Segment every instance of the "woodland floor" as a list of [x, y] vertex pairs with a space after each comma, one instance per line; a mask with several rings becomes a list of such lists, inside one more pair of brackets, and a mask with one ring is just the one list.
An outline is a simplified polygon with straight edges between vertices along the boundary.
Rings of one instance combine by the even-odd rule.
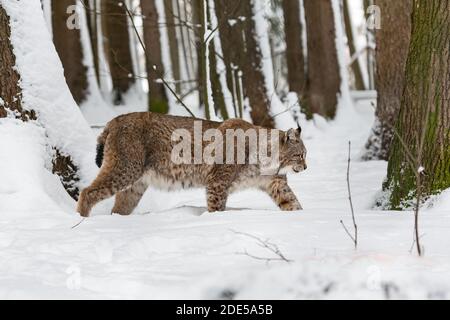
[[[134, 214], [127, 217], [109, 215], [112, 200], [105, 201], [95, 208], [93, 216], [75, 228], [70, 228], [81, 220], [74, 212], [75, 202], [65, 199], [67, 210], [60, 210], [53, 206], [44, 211], [27, 210], [1, 213], [0, 221], [0, 299], [26, 298], [88, 299], [107, 298], [141, 299], [180, 298], [205, 299], [221, 298], [268, 299], [331, 298], [450, 298], [450, 207], [446, 205], [423, 210], [421, 220], [422, 241], [425, 248], [425, 258], [417, 258], [413, 249], [413, 216], [411, 212], [388, 212], [372, 209], [385, 175], [386, 162], [359, 162], [359, 154], [367, 137], [372, 117], [365, 108], [345, 123], [324, 125], [323, 129], [306, 132], [304, 137], [308, 152], [308, 170], [302, 174], [290, 176], [289, 181], [306, 210], [290, 213], [280, 212], [266, 195], [255, 191], [247, 191], [231, 196], [227, 213], [206, 213], [204, 190], [171, 193], [149, 190]], [[352, 140], [351, 186], [359, 233], [359, 246], [357, 252], [340, 223], [341, 218], [352, 229], [346, 182], [348, 140]], [[255, 237], [275, 245], [289, 262], [276, 260], [278, 256], [260, 245]], [[1, 199], [7, 199], [6, 190], [0, 190]], [[21, 199], [16, 199], [19, 207]]]

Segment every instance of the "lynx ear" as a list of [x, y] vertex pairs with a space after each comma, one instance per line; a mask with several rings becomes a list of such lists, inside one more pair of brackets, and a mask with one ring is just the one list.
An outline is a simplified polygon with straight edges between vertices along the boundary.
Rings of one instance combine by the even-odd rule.
[[296, 130], [294, 129], [290, 129], [288, 130], [286, 135], [287, 135], [288, 140], [296, 140], [297, 138], [296, 134]]

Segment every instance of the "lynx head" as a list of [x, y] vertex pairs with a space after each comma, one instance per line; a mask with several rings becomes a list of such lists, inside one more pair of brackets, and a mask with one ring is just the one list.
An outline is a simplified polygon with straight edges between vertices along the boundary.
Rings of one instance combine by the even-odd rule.
[[291, 129], [281, 135], [280, 154], [280, 167], [279, 174], [285, 174], [289, 172], [293, 172], [298, 173], [307, 169], [306, 159], [306, 155], [307, 151], [303, 142], [301, 138], [301, 128], [299, 125], [297, 129]]

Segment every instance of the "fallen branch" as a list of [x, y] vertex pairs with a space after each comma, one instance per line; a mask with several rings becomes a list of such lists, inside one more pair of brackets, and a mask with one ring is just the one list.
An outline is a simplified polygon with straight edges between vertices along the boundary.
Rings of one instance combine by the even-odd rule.
[[271, 252], [277, 256], [275, 257], [262, 257], [249, 254], [246, 249], [244, 252], [238, 252], [237, 254], [241, 255], [245, 255], [254, 259], [259, 260], [266, 261], [264, 262], [268, 263], [272, 261], [283, 261], [289, 263], [294, 261], [289, 259], [281, 252], [281, 251], [277, 245], [272, 243], [268, 240], [264, 240], [256, 236], [247, 233], [231, 230], [232, 232], [236, 234], [245, 236], [253, 239], [256, 240], [259, 246], [270, 251]]

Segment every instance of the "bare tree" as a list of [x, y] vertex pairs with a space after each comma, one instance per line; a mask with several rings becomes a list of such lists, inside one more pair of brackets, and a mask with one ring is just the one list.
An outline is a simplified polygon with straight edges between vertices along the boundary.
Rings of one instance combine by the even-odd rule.
[[132, 86], [135, 82], [135, 77], [133, 67], [132, 56], [130, 46], [130, 38], [128, 24], [128, 18], [122, 1], [112, 0], [101, 0], [102, 21], [103, 33], [105, 38], [104, 45], [110, 69], [113, 85], [113, 103], [119, 104], [123, 103], [123, 96]]
[[388, 160], [390, 148], [394, 133], [394, 128], [400, 108], [405, 81], [405, 70], [411, 34], [411, 17], [413, 0], [400, 0], [396, 1], [382, 0], [376, 0], [376, 5], [378, 5], [382, 13], [382, 28], [376, 31], [376, 86], [378, 93], [378, 97], [376, 113], [376, 120], [372, 129], [372, 132], [366, 144], [366, 151], [363, 157], [366, 160]]
[[[353, 33], [353, 22], [351, 18], [351, 14], [349, 4], [349, 0], [343, 0], [344, 16], [345, 27], [350, 54], [353, 58], [357, 52], [355, 40], [355, 36]], [[354, 85], [356, 90], [362, 90], [366, 89], [363, 74], [360, 63], [358, 58], [353, 61], [351, 67], [354, 78]]]
[[265, 78], [262, 68], [262, 54], [258, 43], [256, 34], [253, 8], [251, 0], [246, 0], [238, 2], [215, 0], [215, 8], [219, 23], [219, 28], [223, 52], [225, 63], [228, 67], [228, 84], [231, 92], [233, 89], [233, 81], [235, 86], [238, 81], [232, 76], [236, 74], [234, 68], [242, 71], [243, 89], [244, 96], [248, 98], [251, 109], [251, 116], [254, 124], [272, 128], [274, 127], [274, 120], [269, 116], [271, 100], [267, 93]]
[[87, 73], [87, 68], [84, 64], [83, 59], [84, 61], [83, 49], [80, 36], [80, 30], [74, 26], [71, 30], [67, 25], [69, 14], [67, 11], [70, 6], [75, 6], [78, 0], [52, 0], [52, 21], [53, 39], [55, 46], [64, 68], [64, 74], [69, 88], [76, 102], [80, 104], [86, 99], [87, 95], [88, 82]]
[[[177, 25], [175, 21], [175, 16], [177, 16], [174, 10], [173, 0], [165, 0], [164, 3], [165, 19], [168, 37], [170, 53], [171, 69], [174, 80], [177, 81], [181, 80], [180, 62], [179, 55], [179, 45], [177, 35]], [[181, 86], [178, 81], [175, 85], [175, 90], [178, 94], [181, 93]]]
[[341, 79], [338, 61], [336, 43], [336, 32], [335, 19], [331, 0], [304, 0], [304, 4], [307, 29], [308, 59], [308, 74], [305, 98], [302, 105], [307, 115], [310, 116], [315, 113], [319, 114], [327, 118], [334, 118], [336, 113], [337, 97], [340, 92], [341, 83]]
[[289, 91], [298, 93], [298, 96], [302, 96], [304, 92], [306, 81], [305, 58], [303, 53], [302, 40], [302, 27], [300, 19], [300, 0], [282, 0], [283, 9], [285, 26], [286, 52], [288, 72], [288, 77]]
[[147, 49], [146, 52], [146, 63], [147, 75], [149, 86], [149, 110], [154, 112], [167, 113], [169, 109], [168, 105], [168, 101], [164, 86], [158, 79], [160, 78], [158, 73], [164, 74], [164, 68], [162, 60], [161, 38], [159, 26], [159, 19], [156, 7], [155, 0], [141, 0], [141, 6], [143, 18], [144, 38], [144, 42]]

